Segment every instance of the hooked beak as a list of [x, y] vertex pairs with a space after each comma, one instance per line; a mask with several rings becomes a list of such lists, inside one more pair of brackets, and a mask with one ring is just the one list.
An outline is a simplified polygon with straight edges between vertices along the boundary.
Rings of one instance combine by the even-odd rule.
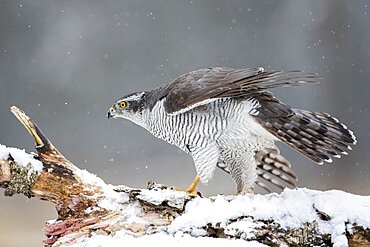
[[113, 107], [111, 107], [108, 112], [107, 115], [107, 117], [108, 119], [116, 117], [115, 116], [115, 112], [116, 112]]

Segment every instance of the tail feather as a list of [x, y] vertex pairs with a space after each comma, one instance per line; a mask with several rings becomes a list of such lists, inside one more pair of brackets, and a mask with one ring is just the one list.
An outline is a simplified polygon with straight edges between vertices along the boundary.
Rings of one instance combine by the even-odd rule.
[[[288, 184], [293, 187], [296, 187], [298, 179], [294, 171], [292, 170], [290, 162], [282, 156], [279, 153], [278, 149], [267, 148], [256, 153], [255, 157], [257, 168], [257, 172], [259, 181], [262, 179], [276, 186], [281, 189], [283, 189], [286, 187], [285, 184]], [[258, 183], [255, 184], [259, 185]]]
[[254, 183], [269, 192], [272, 192], [271, 187], [264, 182], [268, 182], [270, 184], [271, 184], [281, 190], [284, 190], [285, 186], [275, 177], [271, 176], [265, 172], [261, 171], [262, 170], [257, 170], [258, 178], [258, 180]]
[[[289, 161], [279, 154], [279, 150], [274, 148], [267, 148], [256, 153], [254, 157], [256, 162], [257, 174], [258, 178], [255, 182], [255, 184], [264, 190], [270, 193], [275, 190], [273, 188], [282, 190], [287, 186], [295, 188], [297, 184], [298, 179], [295, 173], [292, 169]], [[222, 161], [217, 164], [218, 167], [227, 173], [230, 173], [229, 168]]]
[[340, 123], [337, 119], [330, 116], [329, 114], [321, 112], [313, 112], [297, 109], [293, 109], [293, 114], [288, 117], [283, 117], [264, 120], [263, 125], [267, 130], [279, 139], [296, 150], [300, 152], [318, 164], [323, 164], [324, 161], [331, 163], [332, 161], [331, 157], [341, 158], [341, 154], [347, 155], [346, 150], [352, 150], [351, 145], [355, 145], [357, 141], [352, 131], [349, 130], [344, 124]]
[[272, 193], [272, 191], [270, 187], [271, 186], [269, 186], [265, 183], [262, 181], [258, 179], [257, 179], [255, 183], [257, 186], [261, 188], [268, 193]]

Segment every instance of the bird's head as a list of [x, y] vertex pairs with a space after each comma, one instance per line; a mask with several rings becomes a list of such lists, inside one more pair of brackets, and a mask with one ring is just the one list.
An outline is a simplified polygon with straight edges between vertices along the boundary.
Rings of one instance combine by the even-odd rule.
[[113, 118], [124, 118], [136, 122], [141, 119], [142, 112], [144, 108], [144, 98], [145, 92], [136, 92], [138, 93], [133, 93], [126, 96], [116, 101], [109, 110], [107, 114], [108, 119]]

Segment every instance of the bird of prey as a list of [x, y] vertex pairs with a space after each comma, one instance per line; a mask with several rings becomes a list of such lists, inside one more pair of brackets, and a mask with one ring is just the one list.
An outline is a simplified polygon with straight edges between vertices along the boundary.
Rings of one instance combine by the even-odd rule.
[[194, 193], [198, 180], [205, 184], [212, 178], [214, 170], [218, 167], [230, 174], [236, 185], [238, 194], [253, 193], [254, 183], [269, 191], [271, 185], [283, 188], [287, 185], [296, 186], [297, 178], [288, 160], [281, 155], [274, 142], [278, 141], [283, 142], [318, 164], [325, 162], [332, 162], [332, 157], [340, 158], [342, 154], [346, 155], [348, 150], [356, 143], [356, 139], [352, 132], [335, 118], [324, 112], [313, 112], [293, 108], [275, 98], [269, 89], [296, 86], [307, 83], [316, 83], [319, 79], [316, 74], [299, 71], [266, 71], [262, 68], [250, 68], [238, 69], [223, 67], [215, 67], [202, 69], [184, 74], [169, 83], [149, 91], [132, 93], [116, 101], [108, 112], [108, 118], [126, 118], [148, 130], [151, 134], [172, 144], [191, 155], [195, 165], [197, 176], [186, 192]]

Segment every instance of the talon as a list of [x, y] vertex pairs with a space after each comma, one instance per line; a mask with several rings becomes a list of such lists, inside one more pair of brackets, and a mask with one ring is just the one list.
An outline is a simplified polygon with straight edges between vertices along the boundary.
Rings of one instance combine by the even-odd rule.
[[182, 190], [176, 186], [171, 186], [170, 189], [176, 191], [184, 191]]
[[[201, 179], [197, 176], [196, 176], [193, 182], [185, 191], [185, 192], [191, 196], [201, 196], [201, 193], [200, 192], [196, 190], [196, 187], [200, 180]], [[171, 189], [177, 191], [184, 191], [175, 186], [172, 186]]]
[[196, 185], [197, 186], [200, 180], [200, 177], [198, 176], [196, 176], [193, 182], [188, 188], [186, 191], [186, 193], [188, 193], [190, 195], [195, 196], [199, 196], [197, 195], [201, 196], [200, 191], [199, 193], [196, 189]]

